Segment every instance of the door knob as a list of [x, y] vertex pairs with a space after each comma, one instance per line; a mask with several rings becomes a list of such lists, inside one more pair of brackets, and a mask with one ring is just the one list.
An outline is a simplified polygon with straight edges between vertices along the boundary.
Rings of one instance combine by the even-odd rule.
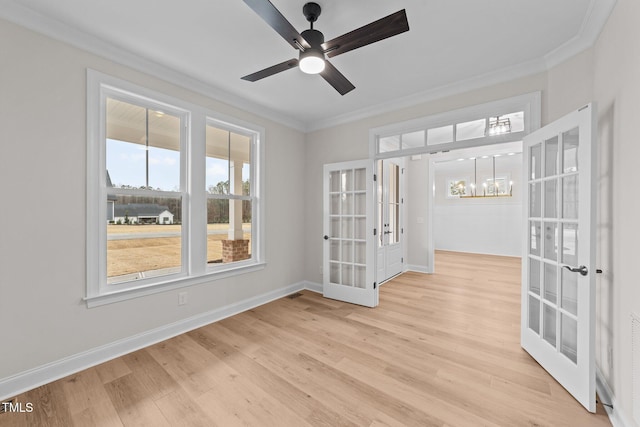
[[582, 265], [583, 266], [577, 267], [564, 266], [564, 268], [565, 268], [572, 272], [576, 272], [582, 274], [580, 275], [585, 276], [588, 274], [588, 270], [586, 266]]
[[324, 235], [324, 240], [329, 240], [329, 236], [328, 235]]

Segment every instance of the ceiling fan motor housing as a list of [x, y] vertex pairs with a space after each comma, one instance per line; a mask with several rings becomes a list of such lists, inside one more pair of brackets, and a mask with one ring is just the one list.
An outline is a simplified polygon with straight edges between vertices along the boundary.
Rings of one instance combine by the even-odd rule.
[[314, 2], [308, 2], [310, 3], [306, 3], [303, 7], [303, 13], [307, 20], [311, 23], [315, 22], [317, 20], [321, 13], [321, 9], [320, 5]]
[[301, 35], [309, 44], [313, 48], [322, 50], [321, 45], [324, 41], [324, 35], [320, 31], [313, 29], [302, 31]]

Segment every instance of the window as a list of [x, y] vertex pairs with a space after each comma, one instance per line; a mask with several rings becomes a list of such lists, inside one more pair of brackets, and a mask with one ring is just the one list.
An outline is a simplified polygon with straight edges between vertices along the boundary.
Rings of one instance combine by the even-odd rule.
[[403, 149], [412, 148], [424, 147], [425, 143], [425, 131], [423, 130], [407, 133], [401, 135], [402, 147]]
[[105, 143], [107, 184], [105, 198], [112, 204], [113, 219], [107, 224], [106, 267], [106, 283], [112, 285], [184, 272], [182, 226], [183, 202], [186, 198], [182, 160], [186, 136], [184, 132], [187, 114], [166, 105], [160, 105], [129, 96], [106, 92]]
[[486, 119], [480, 119], [456, 124], [456, 141], [460, 141], [478, 138], [482, 138], [485, 136], [486, 126]]
[[429, 153], [460, 148], [521, 140], [528, 133], [538, 128], [540, 124], [540, 93], [532, 93], [425, 117], [410, 120], [405, 122], [388, 125], [370, 130], [370, 152], [374, 158], [388, 158], [425, 153]]
[[207, 263], [213, 267], [217, 264], [243, 261], [252, 257], [252, 239], [253, 197], [254, 193], [251, 183], [251, 148], [252, 142], [250, 136], [225, 127], [210, 120], [206, 127], [206, 169], [207, 215]]
[[427, 130], [427, 145], [434, 145], [452, 142], [454, 141], [453, 130], [453, 125], [448, 125], [441, 127], [431, 128]]
[[212, 280], [261, 268], [264, 264], [264, 242], [261, 236], [262, 205], [260, 191], [263, 130], [183, 101], [89, 70], [88, 74], [87, 225], [87, 302], [90, 307], [133, 297]]
[[387, 137], [382, 137], [379, 139], [379, 143], [378, 152], [391, 152], [395, 151], [400, 150], [400, 136], [398, 135]]

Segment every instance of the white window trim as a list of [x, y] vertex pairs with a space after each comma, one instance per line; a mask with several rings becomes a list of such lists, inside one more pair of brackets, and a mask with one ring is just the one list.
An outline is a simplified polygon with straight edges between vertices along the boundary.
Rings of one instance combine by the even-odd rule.
[[[235, 133], [250, 137], [251, 151], [250, 164], [250, 177], [259, 176], [261, 171], [260, 166], [260, 162], [256, 160], [259, 155], [258, 150], [260, 146], [257, 134], [253, 132], [247, 132], [247, 129], [233, 124], [226, 120], [223, 120], [219, 117], [208, 116], [206, 119], [206, 124]], [[217, 198], [233, 200], [250, 200], [252, 203], [252, 232], [254, 227], [261, 229], [261, 219], [263, 215], [260, 215], [262, 205], [261, 199], [257, 196], [261, 194], [259, 186], [262, 181], [261, 179], [252, 179], [251, 197], [230, 194], [228, 195], [210, 195], [205, 193], [205, 198]], [[259, 259], [263, 253], [264, 248], [260, 244], [257, 239], [251, 239], [251, 254], [257, 254]], [[207, 271], [212, 272], [223, 271], [229, 268], [223, 264], [212, 264], [207, 266]], [[249, 261], [240, 261], [233, 264], [239, 266], [254, 263]]]
[[[541, 126], [541, 92], [530, 93], [468, 107], [427, 116], [370, 129], [369, 134], [369, 153], [371, 159], [379, 159], [430, 153], [469, 147], [508, 142], [520, 139]], [[379, 138], [425, 130], [425, 137], [428, 129], [461, 123], [474, 120], [512, 113], [516, 111], [524, 111], [524, 127], [523, 131], [439, 144], [379, 153], [378, 148], [378, 142]]]
[[[261, 269], [266, 265], [265, 257], [264, 220], [264, 147], [265, 133], [264, 128], [93, 70], [87, 68], [87, 202], [86, 255], [87, 279], [85, 300], [89, 308], [179, 288], [213, 281]], [[182, 130], [181, 146], [181, 191], [183, 199], [183, 213], [182, 242], [183, 247], [182, 272], [151, 279], [146, 279], [115, 285], [106, 285], [106, 201], [105, 128], [105, 98], [108, 93], [116, 93], [122, 98], [129, 96], [136, 101], [145, 100], [154, 105], [165, 104], [174, 113], [179, 112], [185, 126]], [[206, 264], [206, 240], [205, 143], [205, 124], [209, 121], [251, 136], [252, 145], [251, 173], [254, 194], [252, 210], [252, 259], [209, 268]]]

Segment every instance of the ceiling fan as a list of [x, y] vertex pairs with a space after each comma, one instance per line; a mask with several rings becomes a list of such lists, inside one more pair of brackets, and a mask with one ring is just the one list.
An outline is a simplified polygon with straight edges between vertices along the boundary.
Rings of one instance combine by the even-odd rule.
[[243, 77], [241, 79], [253, 82], [297, 66], [304, 72], [310, 74], [319, 74], [343, 96], [356, 87], [326, 59], [325, 55], [330, 58], [393, 36], [409, 30], [406, 14], [404, 9], [326, 42], [322, 33], [312, 27], [322, 11], [319, 4], [312, 2], [306, 3], [303, 7], [303, 14], [310, 23], [311, 28], [300, 33], [296, 30], [269, 0], [242, 0], [250, 7], [269, 25], [285, 39], [291, 46], [300, 51], [298, 59], [294, 58]]

